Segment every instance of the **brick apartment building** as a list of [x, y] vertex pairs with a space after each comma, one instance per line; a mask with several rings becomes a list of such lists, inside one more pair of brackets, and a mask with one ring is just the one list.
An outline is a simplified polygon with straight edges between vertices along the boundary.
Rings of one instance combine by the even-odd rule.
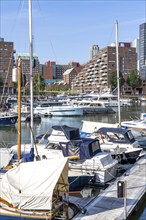
[[[5, 85], [5, 91], [3, 92], [13, 93], [13, 89], [12, 76], [12, 70], [14, 66], [15, 61], [14, 59], [14, 55], [15, 51], [14, 50], [14, 46], [13, 42], [4, 41], [4, 38], [0, 38], [0, 76], [2, 77], [4, 85]], [[1, 93], [3, 88], [3, 87], [1, 87], [0, 90]]]
[[75, 80], [75, 76], [76, 77], [78, 73], [75, 68], [71, 68], [67, 70], [63, 73], [63, 78], [64, 84], [65, 82], [68, 86], [68, 88], [71, 88], [71, 84], [73, 80], [74, 78]]
[[56, 62], [52, 61], [49, 61], [45, 62], [45, 63], [43, 67], [43, 74], [44, 78], [49, 84], [49, 82], [51, 83], [59, 81], [62, 81], [63, 79], [63, 73], [67, 70], [71, 68], [76, 68], [76, 70], [80, 70], [80, 64], [77, 62], [71, 62], [66, 65], [56, 64]]
[[[114, 72], [117, 70], [116, 59], [116, 47], [114, 43], [113, 45], [105, 47], [106, 48], [101, 49], [97, 52], [96, 57], [85, 65], [85, 66], [73, 81], [72, 86], [72, 90], [76, 90], [79, 92], [92, 92], [90, 91], [100, 92], [106, 90], [110, 87], [109, 82], [109, 78], [112, 72]], [[131, 48], [131, 43], [124, 43], [120, 42], [119, 45], [119, 69], [122, 74], [128, 73], [130, 70], [137, 69], [137, 61], [136, 48], [132, 47]]]

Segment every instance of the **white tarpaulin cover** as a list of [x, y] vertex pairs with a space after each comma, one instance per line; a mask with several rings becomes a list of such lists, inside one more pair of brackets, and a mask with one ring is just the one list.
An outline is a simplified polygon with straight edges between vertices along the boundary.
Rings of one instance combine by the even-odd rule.
[[22, 163], [16, 167], [8, 171], [4, 176], [0, 184], [0, 197], [8, 202], [17, 208], [27, 210], [52, 210], [52, 197], [54, 189], [62, 191], [62, 194], [68, 192], [68, 165], [67, 158], [59, 158], [57, 159], [53, 159], [47, 160], [37, 161]]
[[7, 166], [12, 158], [13, 154], [11, 153], [10, 149], [6, 148], [0, 148], [0, 169]]

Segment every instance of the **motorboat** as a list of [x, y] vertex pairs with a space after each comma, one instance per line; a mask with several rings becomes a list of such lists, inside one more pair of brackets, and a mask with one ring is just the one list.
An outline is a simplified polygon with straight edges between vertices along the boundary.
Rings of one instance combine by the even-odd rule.
[[[40, 123], [41, 121], [41, 116], [38, 114], [33, 114], [33, 121], [36, 122]], [[29, 115], [28, 115], [24, 117], [23, 115], [23, 122], [30, 122], [31, 120], [31, 116]], [[22, 118], [21, 116], [21, 120], [22, 122]]]
[[95, 133], [96, 131], [102, 127], [113, 127], [117, 128], [118, 126], [118, 124], [114, 124], [101, 122], [92, 121], [82, 120], [81, 130], [81, 134], [84, 135], [84, 132], [86, 136], [87, 132], [89, 134]]
[[[56, 145], [64, 145], [66, 150], [67, 149], [73, 148], [74, 145], [76, 149], [72, 154], [72, 150], [62, 154], [65, 156], [75, 157], [79, 157], [76, 160], [76, 164], [73, 165], [73, 162], [70, 162], [70, 166], [68, 166], [72, 169], [77, 170], [81, 173], [84, 172], [88, 177], [88, 174], [96, 176], [96, 182], [104, 184], [109, 181], [115, 176], [116, 176], [117, 166], [117, 161], [113, 160], [112, 159], [110, 154], [101, 151], [99, 140], [90, 138], [89, 139], [83, 138], [80, 137], [80, 133], [79, 128], [76, 128], [64, 125], [60, 126], [56, 125], [58, 126], [52, 126], [52, 131], [48, 138], [48, 143], [47, 147], [48, 149], [53, 146]], [[87, 165], [88, 163], [88, 170], [86, 170]]]
[[[87, 138], [80, 138], [79, 128], [70, 127], [65, 125], [63, 126], [52, 126], [52, 131], [47, 140], [47, 144], [37, 144], [37, 152], [35, 149], [35, 156], [39, 155], [40, 159], [45, 159], [65, 157], [69, 157], [69, 184], [70, 190], [82, 187], [86, 185], [94, 179], [97, 184], [104, 185], [111, 180], [116, 177], [117, 173], [118, 161], [112, 158], [110, 154], [106, 152], [102, 152], [101, 150], [99, 141], [97, 139]], [[29, 144], [20, 146], [23, 153], [29, 152], [30, 148]], [[11, 148], [14, 151], [16, 151], [17, 147], [16, 145]]]
[[16, 114], [12, 114], [7, 112], [2, 112], [4, 113], [0, 113], [0, 126], [14, 126], [16, 124], [18, 117]]
[[34, 112], [35, 114], [39, 114], [43, 116], [50, 116], [48, 117], [57, 116], [82, 116], [83, 114], [83, 108], [81, 107], [79, 107], [71, 105], [63, 105], [60, 103], [59, 105], [55, 106], [51, 106], [50, 103], [43, 103], [34, 108]]
[[83, 99], [81, 100], [75, 100], [73, 101], [74, 105], [78, 105], [76, 106], [84, 108], [83, 109], [84, 116], [85, 115], [89, 115], [93, 114], [91, 115], [102, 114], [112, 114], [116, 112], [111, 108], [112, 107], [106, 106], [104, 105], [106, 104], [98, 100], [87, 99]]
[[141, 114], [140, 118], [132, 119], [134, 120], [125, 121], [121, 122], [121, 127], [126, 128], [131, 128], [137, 130], [143, 130], [141, 129], [146, 130], [146, 113], [141, 113]]
[[107, 127], [102, 127], [90, 134], [88, 133], [82, 133], [82, 137], [84, 134], [84, 138], [86, 135], [88, 138], [91, 137], [98, 138], [100, 141], [101, 150], [106, 152], [110, 152], [113, 158], [117, 158], [118, 159], [120, 163], [133, 163], [142, 155], [142, 151], [143, 149], [141, 148], [139, 143], [135, 139], [131, 131], [131, 130], [121, 128]]

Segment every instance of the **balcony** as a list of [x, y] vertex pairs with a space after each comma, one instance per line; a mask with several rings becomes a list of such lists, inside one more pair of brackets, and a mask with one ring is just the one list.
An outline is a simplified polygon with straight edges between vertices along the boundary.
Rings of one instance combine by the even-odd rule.
[[92, 64], [88, 67], [91, 68], [95, 65]]
[[101, 69], [100, 68], [99, 72], [102, 73], [105, 71]]
[[104, 85], [102, 84], [107, 84], [107, 82], [106, 81], [102, 81], [101, 84]]
[[107, 66], [105, 64], [100, 68], [104, 69], [107, 69]]
[[98, 60], [97, 58], [97, 63], [100, 63], [101, 62], [101, 58], [99, 58]]
[[107, 57], [107, 53], [103, 53], [102, 55], [103, 57]]
[[106, 77], [107, 75], [107, 73], [103, 73], [102, 76], [102, 77]]

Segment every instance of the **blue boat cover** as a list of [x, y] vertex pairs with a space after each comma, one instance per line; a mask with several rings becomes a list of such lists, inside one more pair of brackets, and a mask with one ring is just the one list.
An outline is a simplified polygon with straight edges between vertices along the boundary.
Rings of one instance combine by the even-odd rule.
[[80, 139], [80, 137], [79, 128], [72, 127], [65, 125], [59, 126], [61, 125], [54, 125], [56, 126], [52, 126], [52, 129], [64, 132], [64, 133], [69, 140], [73, 140]]

